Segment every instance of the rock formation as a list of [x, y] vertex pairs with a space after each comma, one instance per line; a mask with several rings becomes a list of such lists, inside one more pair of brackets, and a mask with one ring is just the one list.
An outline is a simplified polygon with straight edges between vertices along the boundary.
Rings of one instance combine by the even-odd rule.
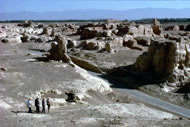
[[185, 26], [183, 25], [179, 25], [179, 30], [184, 31], [185, 30]]
[[62, 60], [62, 61], [67, 63], [71, 63], [71, 59], [70, 58], [67, 54], [67, 40], [59, 35], [56, 35], [55, 37], [55, 41], [57, 42], [52, 43], [50, 51], [50, 55], [48, 57], [49, 59], [54, 60]]
[[53, 27], [50, 35], [52, 37], [56, 36], [55, 35], [55, 31]]
[[129, 29], [129, 28], [128, 24], [126, 27], [126, 25], [124, 26], [119, 26], [118, 29], [117, 35], [120, 36], [122, 36], [128, 33]]
[[133, 39], [135, 38], [131, 35], [127, 35], [127, 33], [124, 37], [123, 35], [123, 46], [126, 47], [132, 48], [134, 44], [134, 43], [137, 41]]
[[105, 43], [105, 49], [108, 53], [112, 53], [113, 52], [113, 48], [112, 50], [110, 43]]
[[153, 32], [153, 30], [151, 26], [149, 25], [140, 25], [136, 26], [132, 25], [128, 25], [124, 26], [118, 27], [118, 31], [117, 35], [122, 36], [126, 34], [129, 34], [135, 36], [140, 36], [144, 35], [148, 36], [152, 36]]
[[85, 41], [86, 43], [86, 49], [89, 50], [96, 50], [100, 47], [98, 47], [98, 43], [95, 41]]
[[156, 19], [153, 20], [153, 25], [160, 25], [160, 22]]
[[87, 39], [91, 39], [95, 37], [110, 37], [112, 33], [112, 31], [108, 30], [102, 30], [102, 28], [100, 27], [89, 27], [87, 28], [86, 28], [82, 31], [81, 36], [81, 38], [79, 39], [83, 40]]
[[123, 37], [110, 37], [106, 39], [106, 42], [110, 43], [110, 45], [112, 48], [116, 48], [124, 46], [123, 45]]
[[164, 78], [168, 83], [166, 84], [175, 87], [180, 87], [184, 85], [189, 79], [190, 73], [190, 44], [182, 39], [180, 42], [173, 41], [167, 40], [152, 40], [152, 42], [147, 52], [144, 53], [138, 57], [134, 66], [138, 73], [139, 72], [150, 72], [160, 76]]
[[73, 48], [77, 46], [77, 44], [76, 40], [73, 40], [68, 38], [67, 41], [67, 48]]
[[153, 32], [154, 34], [159, 35], [162, 33], [162, 27], [159, 25], [154, 25], [152, 26]]
[[151, 38], [147, 36], [139, 36], [135, 37], [135, 39], [136, 40], [138, 44], [145, 46], [149, 46], [151, 42]]
[[190, 24], [188, 25], [187, 25], [185, 29], [186, 31], [190, 31]]
[[69, 55], [71, 56], [70, 57], [73, 63], [85, 69], [89, 70], [93, 72], [99, 73], [103, 73], [103, 72], [97, 65], [90, 61], [84, 59], [78, 58], [74, 56]]
[[32, 21], [31, 20], [29, 21], [28, 20], [24, 21], [22, 24], [18, 24], [18, 26], [27, 27], [31, 27], [32, 25]]
[[82, 49], [89, 50], [100, 50], [104, 48], [105, 46], [105, 42], [103, 40], [99, 40], [95, 38], [96, 39], [90, 39], [81, 41], [81, 44], [80, 42], [79, 47], [82, 47]]
[[[180, 30], [180, 26], [176, 25], [171, 25], [173, 26], [169, 26], [165, 28], [165, 31], [179, 31]], [[182, 29], [182, 28], [181, 27], [181, 29]]]
[[126, 40], [128, 41], [124, 41], [123, 44], [124, 47], [128, 47], [132, 49], [134, 44], [136, 41], [137, 40]]
[[116, 29], [118, 24], [116, 23], [106, 23], [108, 24], [103, 24], [103, 29], [106, 30]]
[[42, 32], [41, 35], [45, 34], [46, 35], [50, 34], [48, 32], [48, 28], [46, 27], [44, 27]]
[[21, 36], [19, 35], [15, 35], [11, 36], [8, 36], [4, 38], [1, 39], [1, 42], [6, 43], [16, 43], [14, 44], [18, 43], [22, 43]]
[[21, 39], [23, 43], [26, 42], [30, 41], [29, 40], [29, 35], [28, 35], [24, 33], [23, 32]]
[[154, 33], [154, 34], [159, 35], [162, 33], [162, 28], [159, 21], [156, 19], [154, 19], [152, 28]]
[[76, 102], [81, 99], [78, 98], [80, 97], [77, 97], [75, 93], [73, 92], [75, 91], [71, 91], [69, 92], [65, 92], [65, 93], [68, 97], [66, 100], [66, 101], [71, 102]]

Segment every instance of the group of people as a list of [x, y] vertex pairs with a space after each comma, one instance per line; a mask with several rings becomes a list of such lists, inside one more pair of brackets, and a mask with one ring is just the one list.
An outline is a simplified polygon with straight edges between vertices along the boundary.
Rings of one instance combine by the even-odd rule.
[[[45, 107], [46, 104], [48, 108], [48, 112], [49, 114], [51, 103], [50, 105], [50, 100], [48, 97], [45, 102], [45, 98], [43, 98], [42, 101], [41, 105], [42, 103], [42, 113], [45, 113], [45, 109], [46, 105]], [[34, 102], [36, 102], [34, 104], [36, 108], [36, 112], [39, 113], [40, 113], [40, 104], [39, 97], [37, 97]], [[31, 109], [32, 106], [30, 97], [27, 101], [28, 113], [32, 113], [32, 107]]]

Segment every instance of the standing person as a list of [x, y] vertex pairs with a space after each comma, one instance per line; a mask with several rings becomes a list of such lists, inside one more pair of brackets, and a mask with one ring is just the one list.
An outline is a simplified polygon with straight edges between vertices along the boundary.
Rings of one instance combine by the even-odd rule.
[[50, 101], [49, 97], [48, 97], [46, 102], [48, 107], [48, 112], [49, 114], [51, 104]]
[[31, 105], [31, 101], [30, 97], [27, 101], [28, 113], [32, 113]]
[[36, 112], [39, 113], [40, 111], [39, 98], [38, 96], [35, 100]]
[[43, 97], [42, 102], [42, 113], [45, 113], [45, 99]]

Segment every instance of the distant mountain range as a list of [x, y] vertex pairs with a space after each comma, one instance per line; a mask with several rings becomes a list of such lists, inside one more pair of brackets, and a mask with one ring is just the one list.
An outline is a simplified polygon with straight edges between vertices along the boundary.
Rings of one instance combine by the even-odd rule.
[[97, 10], [93, 9], [79, 10], [67, 10], [60, 12], [46, 12], [42, 13], [34, 12], [21, 11], [23, 12], [6, 13], [0, 12], [0, 19], [1, 21], [8, 20], [25, 20], [29, 19], [36, 20], [68, 20], [73, 19], [78, 20], [82, 19], [86, 20], [91, 19], [117, 19], [122, 20], [126, 19], [130, 20], [134, 19], [151, 18], [190, 18], [190, 8], [181, 9], [177, 9], [157, 8], [142, 8], [140, 9], [132, 9], [123, 11], [111, 10]]

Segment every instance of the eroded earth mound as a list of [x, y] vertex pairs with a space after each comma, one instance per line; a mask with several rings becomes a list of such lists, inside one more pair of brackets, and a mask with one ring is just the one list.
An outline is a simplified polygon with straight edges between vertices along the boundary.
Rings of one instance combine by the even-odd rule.
[[181, 38], [180, 42], [173, 41], [165, 39], [161, 40], [152, 40], [152, 42], [148, 50], [148, 52], [145, 52], [137, 58], [137, 60], [134, 66], [137, 71], [144, 72], [152, 72], [167, 81], [167, 85], [177, 88], [182, 87], [187, 83], [189, 82], [190, 72], [190, 44], [188, 40], [184, 40]]

